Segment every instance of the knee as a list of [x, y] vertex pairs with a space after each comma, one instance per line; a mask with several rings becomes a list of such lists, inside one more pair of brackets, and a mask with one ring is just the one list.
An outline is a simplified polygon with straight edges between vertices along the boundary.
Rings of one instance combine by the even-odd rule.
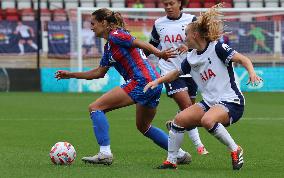
[[208, 130], [212, 128], [214, 126], [215, 122], [211, 119], [209, 118], [211, 117], [205, 116], [203, 118], [202, 116], [201, 123], [202, 127], [206, 128]]
[[177, 114], [175, 117], [174, 122], [175, 124], [181, 126], [181, 127], [185, 127], [186, 128], [187, 127], [185, 123], [185, 119], [184, 116], [183, 118], [181, 114]]
[[146, 133], [147, 129], [148, 130], [150, 126], [151, 125], [141, 124], [136, 123], [136, 127], [139, 132], [143, 134]]
[[89, 104], [88, 108], [89, 112], [95, 111], [99, 110], [104, 111], [102, 107], [99, 105], [95, 103], [91, 103], [93, 104]]

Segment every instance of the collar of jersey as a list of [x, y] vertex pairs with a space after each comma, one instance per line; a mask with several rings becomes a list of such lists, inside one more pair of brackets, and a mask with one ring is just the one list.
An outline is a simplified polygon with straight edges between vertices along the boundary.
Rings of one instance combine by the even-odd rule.
[[180, 16], [176, 18], [171, 18], [167, 16], [168, 19], [171, 20], [179, 20], [182, 16], [183, 13], [180, 13]]
[[197, 51], [197, 55], [200, 55], [204, 53], [207, 49], [209, 45], [209, 42], [208, 42], [204, 50], [200, 51]]

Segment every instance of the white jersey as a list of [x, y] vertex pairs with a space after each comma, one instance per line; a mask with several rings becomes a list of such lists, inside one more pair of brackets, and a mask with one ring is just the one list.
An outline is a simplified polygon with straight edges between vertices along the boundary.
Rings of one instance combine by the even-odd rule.
[[[180, 17], [177, 19], [170, 19], [166, 16], [160, 18], [155, 21], [155, 24], [152, 31], [151, 38], [152, 43], [150, 44], [159, 44], [162, 50], [168, 49], [171, 48], [176, 49], [182, 45], [180, 44], [184, 44], [185, 37], [186, 37], [185, 33], [185, 29], [188, 24], [197, 19], [194, 15], [193, 15], [182, 13]], [[171, 61], [159, 60], [159, 67], [161, 70], [161, 75], [164, 75], [171, 71], [176, 69], [180, 69], [181, 62], [186, 58], [186, 52], [185, 54], [179, 55], [175, 58], [168, 59]], [[153, 45], [157, 47], [159, 45]]]
[[16, 31], [20, 33], [21, 37], [26, 38], [30, 37], [29, 31], [29, 27], [25, 25], [21, 25], [16, 27]]
[[232, 102], [244, 105], [244, 97], [236, 83], [234, 74], [233, 65], [231, 60], [236, 51], [231, 48], [226, 44], [215, 41], [208, 44], [207, 48], [203, 51], [199, 52], [195, 49], [187, 53], [187, 58], [182, 62], [181, 69], [181, 74], [185, 74], [190, 73], [197, 85], [200, 91], [204, 101], [210, 107], [222, 101]]

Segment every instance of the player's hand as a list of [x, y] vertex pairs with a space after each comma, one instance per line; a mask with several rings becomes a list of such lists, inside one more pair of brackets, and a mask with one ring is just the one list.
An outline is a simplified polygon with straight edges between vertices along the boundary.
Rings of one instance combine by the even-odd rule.
[[250, 74], [249, 77], [247, 84], [247, 85], [251, 83], [252, 86], [256, 86], [260, 83], [263, 82], [263, 79], [257, 75], [255, 74], [257, 73], [252, 73], [254, 74]]
[[156, 80], [151, 82], [150, 82], [144, 87], [143, 92], [146, 93], [147, 92], [149, 88], [153, 89], [157, 87], [158, 86], [158, 82]]
[[177, 55], [177, 50], [175, 49], [170, 48], [159, 52], [156, 56], [165, 60], [169, 59], [170, 58], [175, 58]]
[[64, 79], [69, 79], [70, 78], [70, 74], [69, 76], [70, 72], [69, 71], [59, 70], [55, 73], [55, 78], [57, 78], [57, 80]]
[[178, 48], [177, 49], [179, 55], [182, 54], [186, 53], [188, 51], [188, 47], [185, 45], [183, 44]]

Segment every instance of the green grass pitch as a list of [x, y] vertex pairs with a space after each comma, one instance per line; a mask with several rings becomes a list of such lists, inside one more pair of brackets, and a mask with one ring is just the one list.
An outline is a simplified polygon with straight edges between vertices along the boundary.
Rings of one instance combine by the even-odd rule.
[[[219, 178], [244, 177], [253, 178], [284, 177], [284, 131], [284, 93], [245, 93], [246, 99], [246, 105], [244, 117], [239, 122], [228, 129], [235, 140], [243, 147], [245, 163], [241, 171], [232, 171], [230, 155], [225, 146], [220, 143], [202, 128], [198, 129], [203, 141], [210, 153], [206, 156], [198, 156], [189, 138], [185, 136], [183, 148], [191, 153], [194, 161], [189, 165], [178, 166], [178, 170], [154, 170], [166, 157], [166, 152], [155, 145], [151, 141], [140, 134], [135, 127], [135, 106], [113, 111], [107, 114], [110, 124], [110, 130], [112, 149], [115, 159], [114, 163], [110, 166], [85, 164], [80, 160], [83, 156], [95, 154], [98, 150], [87, 108], [89, 103], [95, 100], [101, 94], [72, 94], [24, 93], [0, 93], [0, 177], [55, 177], [139, 177], [144, 178], [149, 177], [192, 177], [196, 178], [213, 177]], [[59, 141], [67, 141], [74, 145], [77, 152], [77, 158], [72, 166], [56, 166], [51, 163], [48, 155], [52, 145]], [[153, 124], [165, 130], [164, 122], [173, 117], [177, 109], [176, 105], [163, 94], [154, 123]]]

